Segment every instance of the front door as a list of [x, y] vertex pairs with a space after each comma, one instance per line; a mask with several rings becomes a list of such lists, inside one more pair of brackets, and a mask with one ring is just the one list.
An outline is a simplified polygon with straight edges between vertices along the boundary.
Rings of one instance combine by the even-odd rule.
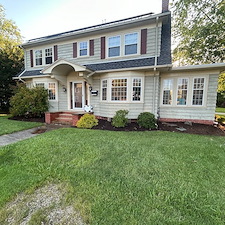
[[72, 103], [73, 109], [82, 109], [84, 106], [85, 93], [84, 90], [84, 82], [73, 82], [72, 87]]

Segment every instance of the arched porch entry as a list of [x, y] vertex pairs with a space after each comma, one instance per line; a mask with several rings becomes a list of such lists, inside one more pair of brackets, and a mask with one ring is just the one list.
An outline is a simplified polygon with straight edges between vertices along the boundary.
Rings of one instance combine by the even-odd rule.
[[90, 105], [90, 95], [89, 88], [92, 84], [92, 79], [87, 76], [94, 72], [89, 70], [86, 67], [69, 62], [65, 60], [58, 60], [50, 66], [42, 71], [45, 74], [49, 74], [53, 79], [57, 80], [59, 84], [58, 93], [59, 98], [58, 99], [60, 108], [65, 109], [71, 111], [77, 111], [75, 112], [83, 111], [85, 105]]

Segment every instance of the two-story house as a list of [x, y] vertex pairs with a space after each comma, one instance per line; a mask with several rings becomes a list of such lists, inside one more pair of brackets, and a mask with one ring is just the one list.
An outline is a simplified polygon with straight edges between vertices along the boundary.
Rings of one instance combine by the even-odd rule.
[[96, 116], [102, 118], [112, 118], [117, 110], [124, 109], [129, 110], [128, 118], [136, 119], [141, 112], [150, 112], [163, 121], [191, 121], [209, 124], [213, 124], [216, 102], [216, 95], [218, 75], [225, 68], [225, 64], [219, 64], [179, 67], [173, 67], [171, 60], [171, 13], [168, 9], [168, 0], [162, 0], [162, 13], [156, 14], [151, 13], [111, 22], [66, 32], [30, 40], [22, 45], [25, 53], [25, 70], [15, 78], [26, 82], [27, 86], [42, 86], [48, 89], [50, 106], [49, 113], [46, 114], [46, 122], [50, 122], [60, 116], [62, 120], [69, 121], [69, 112], [74, 115], [84, 112], [84, 105], [91, 105]]

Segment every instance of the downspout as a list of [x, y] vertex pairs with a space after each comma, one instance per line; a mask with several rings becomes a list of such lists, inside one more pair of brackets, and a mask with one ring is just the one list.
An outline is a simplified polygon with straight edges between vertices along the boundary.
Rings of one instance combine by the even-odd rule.
[[[156, 92], [155, 94], [156, 90], [156, 74], [157, 70], [158, 56], [158, 26], [159, 18], [157, 15], [156, 20], [156, 26], [155, 41], [156, 45], [155, 43], [155, 53], [154, 68], [153, 86], [153, 104], [152, 108], [154, 115], [155, 113], [155, 104]], [[159, 113], [157, 112], [156, 112], [157, 114]], [[158, 115], [157, 116], [158, 118]]]

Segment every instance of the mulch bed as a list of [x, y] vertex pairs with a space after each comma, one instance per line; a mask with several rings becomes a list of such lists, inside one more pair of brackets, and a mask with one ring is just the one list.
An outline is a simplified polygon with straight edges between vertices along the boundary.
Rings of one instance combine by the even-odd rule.
[[[193, 123], [180, 123], [182, 122], [174, 123], [163, 123], [159, 122], [158, 125], [158, 129], [156, 130], [184, 133], [203, 135], [224, 136], [225, 136], [225, 126], [220, 125], [214, 126], [201, 124]], [[136, 123], [135, 122], [129, 123], [126, 127], [122, 128], [117, 128], [113, 127], [109, 121], [105, 120], [99, 120], [98, 125], [92, 128], [93, 129], [100, 130], [121, 131], [149, 131], [148, 129], [142, 128]], [[17, 117], [10, 118], [10, 119], [23, 121], [38, 122], [44, 123], [44, 117], [38, 118], [31, 118]], [[49, 130], [60, 128], [60, 125], [49, 125], [44, 128], [37, 130], [37, 133], [42, 133]], [[180, 131], [176, 129], [179, 128], [183, 128], [184, 131]], [[64, 127], [64, 126], [61, 125], [61, 127]], [[68, 125], [65, 127], [69, 127]]]

